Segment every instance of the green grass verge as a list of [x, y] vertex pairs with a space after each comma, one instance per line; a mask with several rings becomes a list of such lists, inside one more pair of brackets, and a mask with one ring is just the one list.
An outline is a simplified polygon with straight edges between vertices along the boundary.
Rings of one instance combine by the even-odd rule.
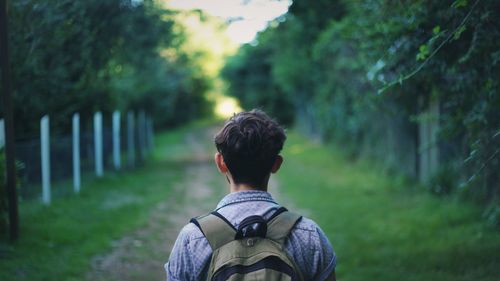
[[484, 222], [479, 207], [450, 198], [437, 198], [414, 186], [374, 170], [373, 165], [361, 162], [353, 163], [347, 160], [339, 151], [311, 142], [292, 133], [289, 137], [284, 153], [285, 162], [277, 175], [282, 187], [282, 191], [300, 207], [310, 210], [311, 216], [322, 228], [329, 237], [338, 256], [337, 273], [338, 278], [343, 281], [356, 280], [476, 280], [500, 280], [500, 233]]
[[[182, 167], [175, 159], [182, 157], [181, 153], [188, 151], [183, 140], [185, 133], [189, 130], [203, 125], [196, 124], [157, 136], [155, 153], [144, 166], [137, 169], [118, 173], [107, 173], [104, 178], [83, 183], [81, 194], [54, 199], [50, 206], [45, 206], [36, 201], [26, 201], [20, 203], [20, 239], [13, 244], [0, 241], [0, 280], [83, 280], [90, 267], [90, 261], [93, 256], [109, 251], [113, 240], [118, 239], [145, 223], [156, 204], [169, 196], [174, 196], [171, 186], [183, 176]], [[64, 188], [72, 189], [70, 181], [58, 185], [68, 185]]]

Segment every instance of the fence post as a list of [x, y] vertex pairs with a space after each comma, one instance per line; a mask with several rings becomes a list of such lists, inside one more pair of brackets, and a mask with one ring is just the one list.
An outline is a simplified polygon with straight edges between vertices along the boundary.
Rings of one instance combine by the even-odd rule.
[[134, 127], [134, 112], [130, 110], [127, 114], [127, 159], [129, 167], [134, 167], [135, 161], [135, 152]]
[[[427, 182], [437, 170], [439, 166], [439, 147], [438, 142], [439, 120], [439, 100], [435, 98], [425, 104], [425, 108], [422, 114], [425, 114], [426, 118], [419, 123], [419, 141], [418, 139], [419, 147], [419, 178], [421, 182]], [[419, 101], [422, 106], [425, 101], [421, 97]]]
[[438, 98], [434, 98], [430, 101], [429, 108], [430, 115], [429, 126], [429, 141], [431, 145], [429, 152], [429, 170], [432, 175], [436, 173], [439, 167], [439, 142], [438, 138], [439, 128], [440, 104]]
[[103, 139], [102, 132], [103, 134], [102, 127], [102, 113], [97, 111], [94, 115], [94, 137], [95, 159], [95, 172], [97, 177], [102, 177], [103, 175]]
[[80, 164], [80, 119], [78, 113], [74, 113], [72, 120], [73, 142], [73, 185], [75, 193], [79, 193], [81, 185]]
[[0, 148], [4, 147], [5, 143], [5, 130], [4, 119], [0, 119]]
[[145, 156], [145, 125], [144, 127], [145, 121], [145, 113], [142, 109], [139, 113], [138, 118], [138, 133], [139, 147], [139, 151], [140, 159], [143, 160], [144, 160]]
[[[421, 120], [418, 124], [419, 148], [418, 146], [419, 160], [419, 181], [424, 183], [428, 180], [429, 176], [429, 167], [428, 165], [429, 161], [428, 152], [427, 152], [429, 144], [429, 133], [428, 135], [429, 130], [428, 121], [426, 120]], [[421, 97], [419, 97], [419, 102], [423, 109], [424, 107], [424, 99]], [[425, 114], [427, 109], [424, 109], [424, 111], [419, 114]]]
[[11, 241], [17, 240], [19, 231], [18, 200], [16, 186], [15, 148], [14, 139], [14, 122], [11, 85], [12, 79], [11, 79], [9, 47], [8, 8], [8, 1], [2, 1], [0, 3], [0, 58], [1, 80], [2, 112], [5, 119], [5, 169], [5, 188], [8, 205], [9, 232]]
[[42, 202], [47, 205], [50, 204], [51, 200], [50, 174], [50, 138], [49, 121], [49, 117], [50, 116], [46, 115], [41, 118], [41, 151], [42, 185]]
[[147, 122], [147, 126], [148, 144], [149, 150], [152, 151], [154, 150], [154, 140], [153, 125], [153, 121], [151, 117], [148, 117]]
[[118, 111], [114, 111], [113, 114], [113, 144], [113, 156], [114, 168], [118, 171], [121, 167], [120, 146], [120, 112]]
[[144, 111], [143, 114], [143, 149], [145, 153], [145, 155], [149, 151], [149, 147], [148, 130], [148, 116]]

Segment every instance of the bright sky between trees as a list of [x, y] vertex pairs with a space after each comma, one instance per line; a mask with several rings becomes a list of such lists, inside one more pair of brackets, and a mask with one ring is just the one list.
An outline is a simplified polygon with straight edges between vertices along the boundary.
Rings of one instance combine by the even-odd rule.
[[256, 34], [267, 27], [268, 22], [286, 13], [292, 1], [289, 0], [166, 0], [167, 6], [177, 9], [185, 10], [196, 9], [200, 9], [208, 14], [222, 18], [229, 23], [227, 34], [235, 43], [241, 44], [250, 42], [254, 39]]

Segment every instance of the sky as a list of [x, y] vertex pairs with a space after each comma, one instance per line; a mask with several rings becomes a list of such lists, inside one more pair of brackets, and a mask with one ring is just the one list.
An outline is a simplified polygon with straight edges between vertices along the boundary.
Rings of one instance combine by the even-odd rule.
[[239, 44], [247, 43], [252, 41], [257, 33], [267, 27], [267, 23], [272, 20], [287, 12], [288, 8], [292, 1], [289, 0], [167, 0], [167, 5], [176, 9], [198, 9], [202, 10], [208, 14], [219, 17], [229, 22], [229, 26], [227, 32], [228, 36], [235, 42]]

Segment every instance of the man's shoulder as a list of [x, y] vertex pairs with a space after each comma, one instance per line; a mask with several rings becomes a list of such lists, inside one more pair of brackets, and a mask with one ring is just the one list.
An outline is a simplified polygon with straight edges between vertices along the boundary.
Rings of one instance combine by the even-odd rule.
[[303, 216], [301, 220], [297, 222], [296, 226], [291, 231], [290, 235], [299, 237], [302, 243], [312, 243], [321, 242], [318, 240], [323, 240], [327, 239], [326, 236], [320, 226], [313, 220], [309, 218]]
[[179, 234], [179, 238], [183, 238], [181, 239], [187, 242], [187, 241], [196, 240], [200, 239], [205, 238], [202, 232], [194, 223], [190, 222], [189, 223], [185, 225], [182, 229]]
[[297, 244], [301, 244], [308, 247], [319, 247], [319, 248], [330, 245], [329, 240], [326, 235], [321, 228], [315, 221], [307, 217], [303, 217], [296, 225], [292, 230], [290, 234], [290, 238]]
[[306, 280], [325, 280], [328, 275], [334, 270], [336, 263], [336, 255], [327, 237], [321, 228], [314, 220], [304, 217], [303, 217], [292, 230], [285, 246], [286, 250], [294, 259], [296, 263], [301, 270]]
[[203, 233], [199, 230], [197, 226], [192, 223], [188, 223], [183, 227], [178, 236], [170, 255], [169, 261], [165, 266], [168, 278], [167, 280], [201, 280], [212, 252], [207, 240], [204, 237]]
[[320, 229], [319, 225], [313, 220], [307, 217], [303, 216], [302, 217], [297, 223], [295, 227], [295, 229], [303, 231], [315, 232], [319, 229]]

